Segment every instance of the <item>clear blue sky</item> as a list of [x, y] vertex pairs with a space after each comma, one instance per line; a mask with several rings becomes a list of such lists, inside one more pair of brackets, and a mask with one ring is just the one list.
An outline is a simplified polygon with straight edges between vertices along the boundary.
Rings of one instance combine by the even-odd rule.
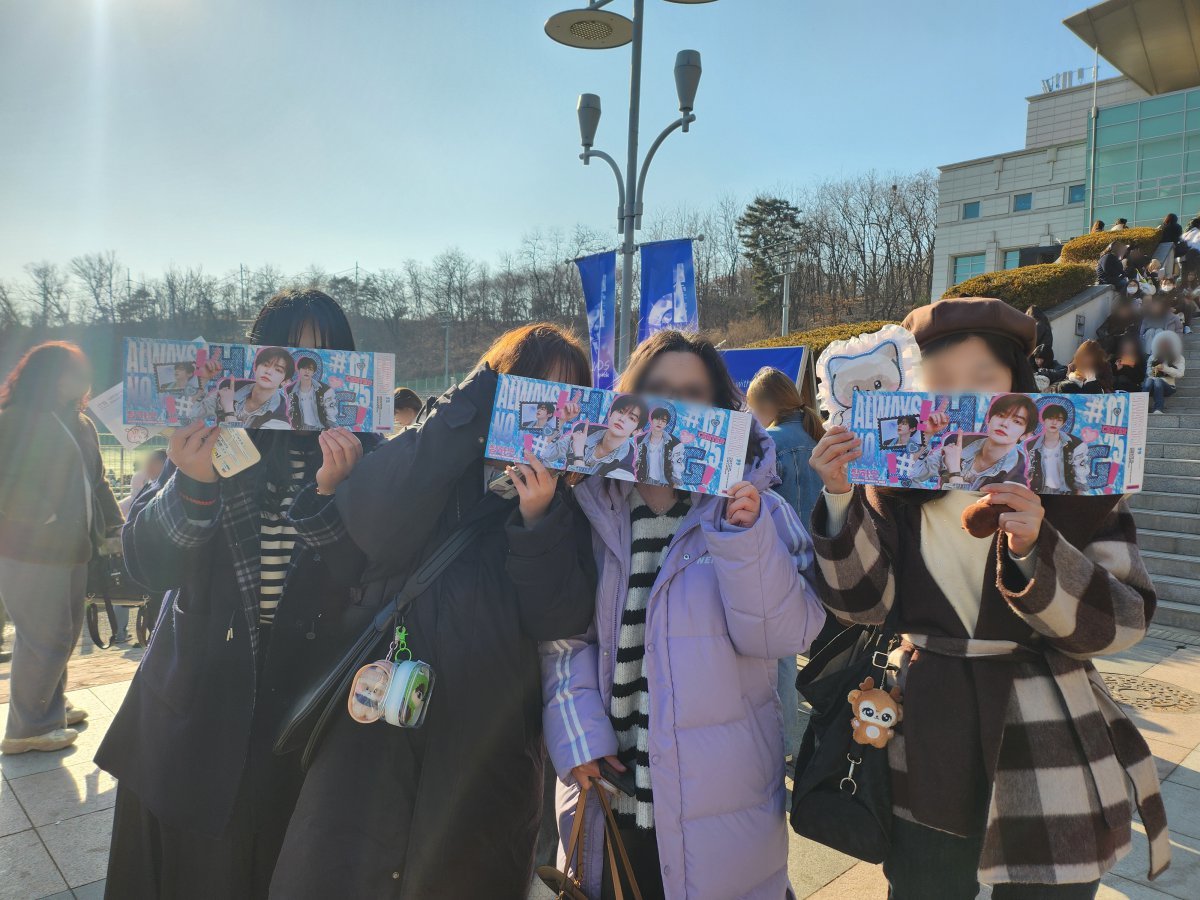
[[[581, 51], [556, 45], [541, 31], [546, 16], [581, 0], [10, 0], [0, 3], [0, 278], [19, 279], [24, 263], [111, 248], [137, 273], [155, 274], [172, 262], [221, 273], [239, 264], [274, 263], [290, 274], [314, 262], [328, 269], [397, 266], [408, 257], [427, 259], [451, 244], [483, 259], [517, 247], [521, 234], [534, 227], [610, 226], [617, 201], [608, 169], [579, 165], [574, 105], [578, 92], [598, 92], [606, 105], [597, 144], [623, 160], [629, 50]], [[1039, 92], [1041, 78], [1059, 70], [1091, 65], [1091, 52], [1059, 23], [1087, 0], [1015, 0], [983, 4], [922, 0], [898, 4], [818, 3], [801, 0], [729, 0], [693, 6], [648, 0], [642, 122], [644, 143], [676, 114], [672, 68], [677, 49], [699, 49], [705, 63], [693, 133], [666, 143], [647, 182], [647, 205], [704, 204], [715, 194], [797, 184], [868, 170], [913, 170], [1021, 147], [1024, 138], [1025, 96]], [[629, 0], [615, 0], [610, 9], [628, 13]]]

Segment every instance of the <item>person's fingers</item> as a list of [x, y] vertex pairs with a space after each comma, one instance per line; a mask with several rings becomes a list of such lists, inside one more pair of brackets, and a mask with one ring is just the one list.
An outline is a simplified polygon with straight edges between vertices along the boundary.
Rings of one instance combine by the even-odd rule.
[[749, 514], [752, 509], [752, 504], [747, 498], [741, 498], [730, 502], [727, 507], [727, 518], [732, 521], [738, 514], [743, 513]]
[[526, 449], [525, 456], [529, 466], [535, 474], [539, 482], [549, 475], [544, 465], [532, 451]]
[[532, 468], [526, 464], [520, 463], [514, 463], [514, 466], [520, 474], [520, 476], [525, 485], [531, 488], [536, 488], [540, 487], [540, 482], [536, 474]]
[[200, 435], [196, 450], [198, 453], [203, 452], [211, 453], [212, 448], [219, 436], [219, 425], [207, 426], [206, 431]]
[[746, 494], [752, 487], [748, 481], [740, 481], [733, 484], [729, 487], [729, 496], [732, 498], [740, 497]]
[[605, 761], [617, 771], [619, 772], [623, 772], [627, 771], [627, 767], [615, 756], [611, 755], [605, 757]]
[[513, 466], [509, 466], [507, 470], [513, 485], [522, 501], [528, 497], [530, 489]]
[[841, 425], [835, 425], [826, 430], [825, 437], [828, 438], [835, 437], [842, 434], [850, 433], [848, 427]]

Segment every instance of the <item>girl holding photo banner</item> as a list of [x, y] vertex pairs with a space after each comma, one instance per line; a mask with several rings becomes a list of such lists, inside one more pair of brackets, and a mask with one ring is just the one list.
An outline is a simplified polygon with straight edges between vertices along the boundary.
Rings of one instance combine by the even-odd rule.
[[[329, 498], [379, 436], [336, 429], [316, 435], [274, 430], [248, 432], [262, 461], [228, 478], [219, 479], [211, 455], [220, 431], [198, 420], [171, 434], [166, 469], [134, 502], [122, 540], [130, 573], [141, 585], [167, 594], [150, 645], [95, 760], [119, 780], [105, 892], [113, 900], [145, 897], [252, 900], [266, 896], [283, 836], [303, 779], [298, 752], [275, 756], [272, 745], [297, 683], [303, 681], [333, 634], [330, 619], [353, 600], [353, 581], [337, 575], [357, 551], [327, 513]], [[255, 344], [354, 350], [354, 339], [344, 313], [333, 299], [317, 290], [286, 290], [269, 299], [251, 328]], [[257, 368], [268, 397], [291, 355], [263, 351]], [[313, 497], [302, 503], [305, 486]]]
[[[784, 794], [783, 731], [775, 686], [778, 658], [803, 652], [826, 620], [808, 578], [812, 561], [809, 538], [794, 511], [768, 488], [776, 481], [774, 446], [761, 427], [754, 426], [744, 479], [731, 487], [729, 497], [682, 493], [667, 485], [634, 484], [612, 478], [588, 477], [574, 491], [592, 527], [599, 575], [595, 617], [586, 633], [541, 645], [547, 745], [559, 777], [560, 836], [565, 850], [582, 781], [599, 777], [602, 762], [633, 777], [634, 795], [616, 797], [617, 821], [643, 897], [782, 898], [787, 892], [787, 836], [782, 818]], [[737, 410], [743, 402], [716, 349], [706, 339], [664, 330], [638, 346], [621, 378], [619, 390]], [[598, 805], [588, 805], [584, 892], [590, 897], [614, 897], [614, 885], [603, 881], [603, 842], [590, 837], [604, 833]]]
[[[1134, 520], [1121, 496], [1038, 496], [1022, 484], [982, 482], [982, 490], [932, 491], [851, 487], [845, 470], [862, 454], [862, 441], [838, 425], [818, 443], [811, 461], [825, 486], [812, 518], [822, 600], [839, 619], [870, 625], [890, 624], [900, 633], [901, 645], [892, 655], [903, 697], [903, 717], [887, 747], [894, 815], [885, 870], [892, 900], [976, 897], [980, 881], [992, 885], [994, 900], [1081, 900], [1095, 896], [1101, 876], [1131, 849], [1131, 812], [1125, 780], [1131, 781], [1150, 846], [1150, 877], [1165, 869], [1169, 856], [1166, 825], [1153, 759], [1144, 740], [1104, 687], [1089, 659], [1129, 648], [1143, 637], [1155, 607], [1155, 592], [1138, 552]], [[926, 390], [939, 393], [1036, 391], [1029, 359], [1036, 323], [1000, 300], [968, 298], [941, 301], [915, 309], [904, 321], [922, 349]], [[985, 540], [973, 537], [961, 525], [963, 510], [981, 499], [1003, 506], [998, 531]], [[939, 428], [941, 411], [925, 427]], [[1004, 408], [1011, 419], [1020, 405]]]

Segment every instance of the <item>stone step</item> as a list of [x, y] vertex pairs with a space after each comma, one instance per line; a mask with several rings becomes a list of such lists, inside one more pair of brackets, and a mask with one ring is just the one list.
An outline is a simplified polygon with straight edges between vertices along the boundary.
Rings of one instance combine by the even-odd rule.
[[1190, 448], [1199, 458], [1191, 459], [1156, 458], [1148, 456], [1145, 462], [1145, 472], [1147, 476], [1155, 475], [1168, 476], [1200, 476], [1200, 448]]
[[[1200, 580], [1171, 576], [1156, 576], [1153, 580], [1154, 585], [1160, 599], [1188, 606], [1192, 606], [1200, 617]], [[1167, 624], [1181, 625], [1180, 621], [1164, 621], [1156, 613], [1155, 620]]]
[[1161, 442], [1184, 443], [1200, 445], [1200, 429], [1164, 427], [1160, 427], [1156, 424], [1156, 420], [1165, 420], [1167, 416], [1150, 416], [1150, 426], [1147, 430], [1147, 443]]
[[1148, 442], [1146, 450], [1147, 459], [1173, 460], [1200, 461], [1200, 445], [1160, 441], [1153, 443]]
[[1166, 415], [1200, 415], [1200, 396], [1187, 395], [1181, 396], [1177, 393], [1165, 399]]
[[1200, 477], [1193, 475], [1186, 476], [1178, 475], [1153, 474], [1146, 477], [1143, 485], [1143, 489], [1157, 492], [1161, 492], [1196, 495], [1200, 495]]
[[[1139, 532], [1144, 529], [1160, 532], [1164, 532], [1185, 535], [1192, 535], [1200, 533], [1200, 514], [1191, 514], [1179, 512], [1161, 511], [1134, 508], [1135, 520]], [[1130, 495], [1131, 500], [1135, 495]]]
[[1177, 391], [1175, 396], [1180, 397], [1200, 397], [1200, 386], [1195, 379], [1185, 377], [1182, 383], [1177, 384]]
[[1142, 550], [1141, 554], [1147, 569], [1153, 577], [1168, 576], [1183, 578], [1196, 579], [1200, 578], [1200, 559], [1193, 555], [1187, 555], [1148, 550]]
[[[1184, 430], [1200, 429], [1200, 415], [1182, 414], [1171, 408], [1171, 400], [1167, 399], [1166, 404], [1167, 411], [1161, 414], [1151, 414], [1149, 420], [1150, 430], [1173, 428]], [[1195, 433], [1200, 434], [1200, 430]]]
[[1193, 514], [1200, 514], [1200, 496], [1167, 492], [1142, 491], [1129, 495], [1129, 502], [1132, 509], [1139, 510], [1150, 510], [1158, 512], [1179, 512]]
[[1200, 630], [1200, 605], [1194, 605], [1194, 602], [1173, 600], [1165, 598], [1160, 587], [1158, 602], [1153, 620], [1156, 625], [1194, 630]]
[[1148, 551], [1189, 556], [1196, 562], [1198, 570], [1200, 570], [1200, 536], [1193, 534], [1144, 528], [1138, 528], [1138, 542], [1143, 552]]

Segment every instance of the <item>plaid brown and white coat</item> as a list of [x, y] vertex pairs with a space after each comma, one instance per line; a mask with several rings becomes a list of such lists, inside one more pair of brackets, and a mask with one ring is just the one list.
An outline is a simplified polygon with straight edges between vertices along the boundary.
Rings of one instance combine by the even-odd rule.
[[1037, 544], [1036, 569], [1028, 581], [1009, 556], [1003, 534], [996, 537], [980, 591], [980, 615], [970, 635], [929, 570], [921, 551], [921, 493], [887, 492], [858, 487], [841, 533], [826, 539], [828, 511], [823, 498], [814, 512], [814, 540], [822, 600], [839, 618], [865, 624], [882, 624], [890, 612], [905, 641], [894, 655], [904, 696], [904, 718], [888, 747], [895, 815], [953, 834], [984, 834], [978, 877], [983, 883], [1074, 883], [1095, 881], [1131, 849], [1132, 790], [1150, 843], [1150, 878], [1158, 875], [1170, 864], [1166, 819], [1152, 755], [1141, 734], [1112, 699], [1089, 659], [1127, 649], [1143, 638], [1157, 600], [1138, 550], [1135, 523], [1120, 498], [1043, 497], [1047, 515]]

